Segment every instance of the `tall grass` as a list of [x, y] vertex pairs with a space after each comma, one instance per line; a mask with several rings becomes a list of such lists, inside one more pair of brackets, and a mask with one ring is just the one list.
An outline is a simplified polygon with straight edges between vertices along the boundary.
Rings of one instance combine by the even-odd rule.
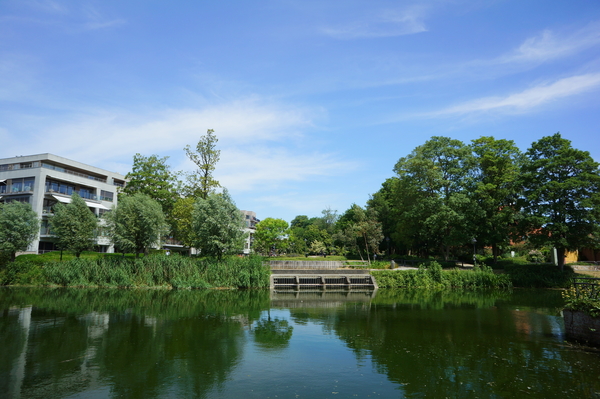
[[431, 262], [427, 265], [422, 265], [416, 270], [394, 271], [372, 271], [380, 288], [492, 288], [508, 288], [513, 286], [508, 275], [495, 274], [490, 267], [477, 268], [471, 271], [457, 270], [443, 270], [440, 264], [436, 262]]
[[206, 258], [202, 259], [189, 258], [176, 255], [155, 255], [138, 258], [118, 257], [76, 258], [61, 262], [51, 261], [42, 263], [28, 259], [6, 265], [0, 272], [0, 285], [33, 285], [95, 287], [146, 287], [179, 288], [257, 288], [269, 286], [269, 269], [263, 266], [261, 258], [255, 257], [244, 258], [232, 257], [219, 260]]

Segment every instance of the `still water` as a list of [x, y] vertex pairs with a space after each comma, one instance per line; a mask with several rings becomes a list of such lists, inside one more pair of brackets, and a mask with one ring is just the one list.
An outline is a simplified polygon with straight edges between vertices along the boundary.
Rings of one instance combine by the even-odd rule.
[[0, 290], [0, 396], [11, 398], [376, 398], [515, 398], [600, 398], [600, 352], [564, 342], [564, 328], [559, 312], [562, 302], [559, 290], [524, 290], [479, 292], [459, 291], [445, 292], [419, 291], [337, 292], [202, 291], [49, 289], [4, 288]]

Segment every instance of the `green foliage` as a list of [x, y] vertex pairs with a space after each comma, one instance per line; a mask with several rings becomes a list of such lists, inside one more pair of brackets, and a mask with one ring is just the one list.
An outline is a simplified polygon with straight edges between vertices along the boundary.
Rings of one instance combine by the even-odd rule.
[[19, 251], [25, 251], [37, 236], [39, 232], [39, 220], [37, 215], [29, 203], [9, 202], [7, 203], [0, 203], [0, 252], [7, 254], [11, 260], [15, 260], [15, 253]]
[[436, 262], [431, 262], [428, 266], [421, 265], [418, 270], [390, 271], [372, 271], [380, 288], [510, 288], [512, 285], [508, 275], [496, 274], [490, 268], [486, 267], [476, 270], [468, 271], [455, 269], [453, 270], [443, 270], [440, 264]]
[[562, 292], [562, 296], [565, 301], [565, 308], [570, 310], [583, 312], [593, 317], [600, 317], [600, 296], [598, 290], [598, 285], [594, 288], [590, 286], [582, 286], [577, 289], [574, 286]]
[[364, 254], [370, 263], [371, 255], [379, 253], [379, 244], [383, 239], [381, 224], [378, 220], [376, 210], [372, 208], [365, 210], [354, 203], [338, 220], [338, 231], [333, 238], [338, 245], [344, 248], [351, 254], [357, 254], [364, 261]]
[[256, 230], [254, 234], [254, 248], [258, 253], [267, 254], [271, 254], [273, 250], [275, 254], [280, 253], [287, 247], [286, 242], [285, 236], [288, 232], [289, 225], [285, 220], [272, 218], [266, 218], [258, 223], [256, 226]]
[[253, 256], [248, 257], [227, 257], [219, 261], [213, 258], [207, 258], [201, 261], [201, 266], [205, 278], [213, 287], [246, 288], [256, 288], [269, 286], [270, 271], [268, 267], [264, 266], [261, 257]]
[[529, 251], [526, 257], [527, 261], [535, 263], [541, 263], [545, 261], [545, 258], [541, 251], [537, 250], [533, 250]]
[[5, 265], [5, 267], [0, 267], [0, 285], [43, 285], [45, 281], [42, 266], [30, 261], [22, 261], [18, 262], [10, 262]]
[[43, 263], [35, 262], [30, 259], [18, 262], [13, 262], [0, 270], [0, 285], [47, 285], [87, 287], [151, 287], [174, 288], [208, 288], [212, 287], [229, 288], [264, 288], [269, 286], [270, 270], [262, 264], [262, 257], [227, 257], [220, 260], [213, 258], [189, 258], [173, 254], [169, 256], [163, 255], [156, 255], [137, 258], [108, 256], [93, 258], [74, 258], [64, 262], [50, 261]]
[[109, 235], [113, 244], [123, 252], [134, 252], [138, 254], [142, 252], [147, 252], [151, 246], [160, 243], [161, 238], [167, 233], [168, 229], [164, 214], [159, 203], [154, 200], [145, 194], [138, 193], [131, 196], [123, 196], [119, 201], [119, 206], [111, 211], [105, 214]]
[[206, 199], [200, 198], [196, 201], [194, 209], [192, 213], [192, 222], [194, 233], [194, 246], [201, 250], [202, 256], [210, 256], [220, 258], [225, 255], [238, 254], [242, 252], [245, 238], [243, 217], [225, 188], [222, 194], [210, 193]]
[[563, 271], [562, 269], [553, 265], [543, 264], [514, 265], [506, 265], [504, 269], [509, 276], [515, 287], [532, 288], [567, 288], [571, 286], [571, 280], [574, 274], [572, 268], [566, 266]]
[[197, 165], [198, 169], [193, 173], [187, 176], [187, 187], [185, 188], [187, 195], [207, 199], [209, 194], [220, 186], [219, 182], [213, 178], [212, 174], [215, 169], [216, 164], [220, 158], [220, 150], [216, 150], [216, 144], [218, 140], [214, 134], [214, 129], [209, 129], [206, 134], [199, 139], [195, 152], [188, 144], [184, 149], [189, 159]]
[[193, 226], [193, 214], [195, 201], [193, 197], [183, 197], [178, 199], [175, 203], [171, 217], [173, 230], [172, 232], [174, 237], [184, 245], [189, 247], [193, 246], [196, 238]]
[[523, 160], [522, 154], [511, 140], [497, 140], [492, 137], [482, 137], [472, 141], [471, 147], [475, 157], [476, 167], [476, 175], [473, 188], [473, 193], [477, 204], [482, 210], [476, 223], [478, 240], [481, 245], [491, 245], [494, 259], [497, 259], [501, 248], [509, 245], [509, 238], [514, 232], [515, 223], [519, 217], [516, 200], [520, 191], [519, 180], [520, 170]]
[[161, 157], [154, 155], [147, 157], [138, 153], [134, 155], [132, 169], [126, 176], [128, 180], [127, 185], [123, 188], [122, 193], [131, 196], [138, 193], [144, 194], [148, 196], [159, 203], [165, 215], [169, 215], [178, 196], [177, 193], [178, 178], [177, 173], [171, 172], [170, 167], [167, 163], [168, 157]]
[[479, 215], [480, 209], [474, 205], [469, 188], [472, 183], [474, 163], [470, 148], [459, 141], [444, 137], [433, 137], [424, 144], [418, 147], [406, 157], [400, 159], [394, 169], [398, 177], [395, 184], [394, 206], [397, 219], [395, 238], [404, 242], [407, 248], [427, 247], [442, 250], [444, 259], [448, 259], [451, 247], [463, 245], [471, 240], [474, 229], [474, 222]]
[[545, 137], [534, 143], [526, 153], [527, 159], [523, 168], [523, 184], [524, 188], [523, 205], [524, 214], [527, 216], [521, 226], [531, 242], [538, 247], [548, 246], [557, 248], [559, 265], [563, 267], [565, 250], [573, 250], [586, 245], [594, 246], [593, 237], [600, 233], [600, 177], [599, 164], [595, 162], [588, 152], [572, 148], [570, 141], [562, 138], [560, 133]]
[[89, 249], [93, 245], [95, 240], [98, 223], [96, 216], [92, 213], [85, 202], [77, 193], [73, 193], [71, 197], [71, 202], [67, 205], [59, 203], [54, 206], [54, 215], [49, 219], [52, 233], [57, 239], [57, 245], [60, 249], [72, 251], [78, 258], [82, 252]]

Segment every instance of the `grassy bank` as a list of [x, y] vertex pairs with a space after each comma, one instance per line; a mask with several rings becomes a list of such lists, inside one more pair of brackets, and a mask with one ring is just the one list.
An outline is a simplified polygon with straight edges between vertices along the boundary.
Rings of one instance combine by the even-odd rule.
[[489, 267], [477, 268], [468, 271], [455, 269], [456, 270], [443, 270], [440, 264], [436, 262], [431, 262], [427, 265], [421, 265], [418, 270], [389, 271], [385, 270], [372, 272], [380, 288], [509, 288], [513, 285], [509, 276], [505, 274], [496, 274]]
[[157, 254], [140, 258], [113, 256], [83, 258], [60, 261], [50, 260], [42, 260], [42, 257], [20, 259], [16, 262], [6, 264], [0, 271], [0, 285], [70, 286], [83, 287], [151, 287], [174, 288], [261, 288], [269, 286], [269, 270], [262, 265], [262, 257], [229, 257], [219, 260], [208, 258], [191, 258], [174, 255], [169, 256]]

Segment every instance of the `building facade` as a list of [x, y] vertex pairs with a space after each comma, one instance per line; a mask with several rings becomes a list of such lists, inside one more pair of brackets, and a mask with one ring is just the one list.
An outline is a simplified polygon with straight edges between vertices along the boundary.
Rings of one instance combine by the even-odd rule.
[[253, 238], [256, 228], [256, 224], [260, 222], [257, 218], [255, 212], [251, 211], [241, 210], [240, 212], [242, 213], [244, 221], [246, 225], [244, 232], [248, 233], [244, 246], [243, 253], [246, 255], [250, 254], [252, 250]]
[[[83, 199], [94, 214], [99, 217], [108, 210], [117, 205], [117, 189], [125, 185], [125, 176], [51, 154], [42, 154], [0, 159], [0, 202], [17, 201], [29, 203], [41, 219], [41, 227], [39, 236], [31, 245], [27, 252], [40, 253], [55, 250], [54, 240], [49, 230], [48, 217], [52, 215], [53, 206], [58, 202], [69, 203], [71, 195], [75, 192]], [[99, 234], [97, 242], [99, 252], [114, 252], [107, 237]]]

